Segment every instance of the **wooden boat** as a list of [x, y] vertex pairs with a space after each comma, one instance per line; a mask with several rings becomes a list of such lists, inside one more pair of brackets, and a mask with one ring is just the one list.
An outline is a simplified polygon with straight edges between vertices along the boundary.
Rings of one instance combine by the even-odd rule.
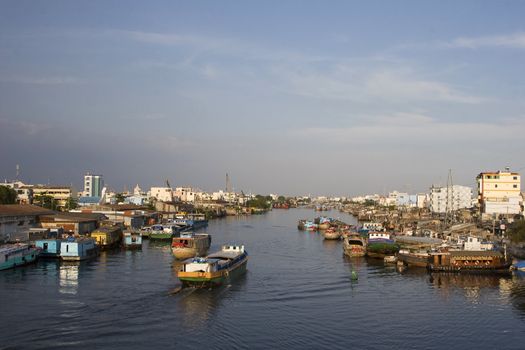
[[248, 259], [248, 254], [245, 250], [243, 245], [239, 246], [233, 245], [224, 245], [220, 251], [209, 255], [203, 258], [199, 257], [191, 258], [184, 261], [181, 269], [178, 273], [178, 277], [185, 286], [204, 287], [218, 286], [229, 282], [233, 278], [245, 272]]
[[96, 243], [100, 248], [102, 250], [114, 248], [120, 245], [122, 238], [122, 229], [118, 226], [102, 226], [91, 233], [90, 236], [94, 239]]
[[329, 228], [322, 233], [325, 240], [338, 240], [340, 239], [342, 234], [339, 230], [334, 230], [336, 229]]
[[211, 237], [209, 234], [201, 233], [196, 234], [192, 232], [187, 232], [185, 233], [181, 233], [179, 237], [173, 237], [172, 242], [171, 249], [174, 256], [178, 259], [186, 259], [197, 256], [204, 256], [208, 250], [210, 246], [211, 242]]
[[429, 262], [429, 253], [425, 251], [412, 252], [406, 249], [403, 249], [398, 251], [398, 263], [400, 262], [407, 266], [412, 267], [427, 267]]
[[394, 255], [388, 255], [384, 257], [384, 263], [387, 264], [395, 264], [397, 261], [397, 257]]
[[431, 253], [428, 267], [430, 271], [453, 272], [510, 272], [511, 263], [506, 261], [502, 253], [495, 251], [480, 251], [459, 250], [455, 251], [446, 251]]
[[144, 239], [149, 239], [152, 229], [150, 226], [145, 226], [147, 227], [143, 227], [140, 229], [141, 237]]
[[142, 249], [142, 237], [140, 233], [136, 233], [127, 231], [128, 232], [124, 232], [124, 237], [123, 244], [126, 249]]
[[344, 254], [350, 257], [356, 257], [365, 256], [367, 250], [366, 241], [358, 235], [349, 236], [344, 238], [343, 244], [343, 248]]
[[27, 244], [19, 243], [11, 244], [0, 246], [0, 270], [4, 270], [33, 263], [37, 260], [39, 253], [39, 249], [31, 247]]
[[43, 239], [35, 241], [35, 245], [40, 251], [39, 258], [60, 258], [60, 251], [62, 240], [60, 239]]
[[61, 243], [60, 258], [65, 261], [77, 261], [86, 260], [98, 256], [99, 252], [99, 248], [93, 238], [80, 238], [76, 239], [73, 237], [71, 237]]

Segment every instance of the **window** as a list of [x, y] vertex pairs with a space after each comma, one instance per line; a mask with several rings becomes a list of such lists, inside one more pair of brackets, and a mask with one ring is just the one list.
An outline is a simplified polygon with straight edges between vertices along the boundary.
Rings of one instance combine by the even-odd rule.
[[517, 180], [517, 176], [515, 176], [514, 175], [513, 180]]
[[515, 184], [514, 183], [513, 188], [517, 188], [517, 184]]
[[24, 220], [22, 220], [18, 222], [18, 226], [23, 226], [24, 224]]
[[499, 187], [497, 186], [499, 185], [495, 184], [495, 188]]

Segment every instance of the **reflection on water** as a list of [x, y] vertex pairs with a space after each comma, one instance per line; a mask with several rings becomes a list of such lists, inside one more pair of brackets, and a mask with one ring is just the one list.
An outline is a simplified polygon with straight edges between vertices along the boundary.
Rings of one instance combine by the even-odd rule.
[[62, 294], [77, 294], [79, 283], [79, 267], [80, 263], [68, 263], [60, 266], [59, 273], [59, 286], [60, 284], [59, 292]]

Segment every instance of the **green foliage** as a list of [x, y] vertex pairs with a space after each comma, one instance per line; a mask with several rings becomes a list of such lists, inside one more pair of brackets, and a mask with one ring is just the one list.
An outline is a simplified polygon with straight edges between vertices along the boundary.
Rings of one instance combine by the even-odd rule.
[[9, 187], [5, 186], [0, 186], [0, 204], [16, 204], [17, 194], [15, 190]]
[[269, 196], [264, 196], [258, 195], [253, 199], [251, 199], [247, 201], [246, 205], [247, 207], [263, 209], [269, 209], [271, 206], [271, 197]]
[[512, 243], [518, 243], [525, 242], [525, 220], [521, 220], [515, 221], [511, 224], [510, 225], [508, 231], [508, 235]]
[[72, 210], [78, 208], [78, 200], [76, 198], [70, 197], [69, 197], [66, 203], [65, 209], [70, 210]]
[[281, 196], [278, 197], [277, 201], [280, 203], [284, 203], [286, 202], [286, 198], [285, 197], [281, 195]]
[[377, 204], [376, 201], [370, 199], [366, 199], [368, 200], [365, 200], [364, 205], [367, 206], [375, 206]]
[[120, 203], [124, 202], [125, 198], [126, 198], [123, 193], [117, 193], [115, 196], [115, 200], [117, 204]]
[[52, 210], [57, 210], [57, 204], [55, 199], [51, 196], [46, 194], [41, 194], [43, 195], [39, 195], [35, 196], [34, 200], [34, 204], [41, 206], [41, 207], [46, 208]]

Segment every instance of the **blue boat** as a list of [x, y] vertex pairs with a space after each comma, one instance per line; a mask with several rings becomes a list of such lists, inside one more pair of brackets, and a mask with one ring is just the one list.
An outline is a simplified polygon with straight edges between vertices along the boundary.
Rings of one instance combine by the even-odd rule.
[[27, 244], [18, 243], [16, 244], [12, 244], [0, 246], [0, 270], [4, 270], [33, 263], [37, 260], [39, 254], [39, 250], [35, 248], [31, 247]]
[[519, 261], [517, 261], [517, 262], [511, 265], [511, 269], [514, 270], [521, 271], [525, 271], [525, 261], [523, 260]]
[[95, 245], [95, 240], [91, 238], [80, 238], [76, 239], [72, 237], [61, 243], [60, 256], [62, 260], [69, 261], [79, 261], [89, 259], [97, 256], [99, 252], [99, 248]]
[[60, 249], [62, 240], [58, 239], [41, 239], [43, 240], [38, 240], [35, 242], [35, 246], [40, 249], [40, 258], [59, 258], [60, 256]]

